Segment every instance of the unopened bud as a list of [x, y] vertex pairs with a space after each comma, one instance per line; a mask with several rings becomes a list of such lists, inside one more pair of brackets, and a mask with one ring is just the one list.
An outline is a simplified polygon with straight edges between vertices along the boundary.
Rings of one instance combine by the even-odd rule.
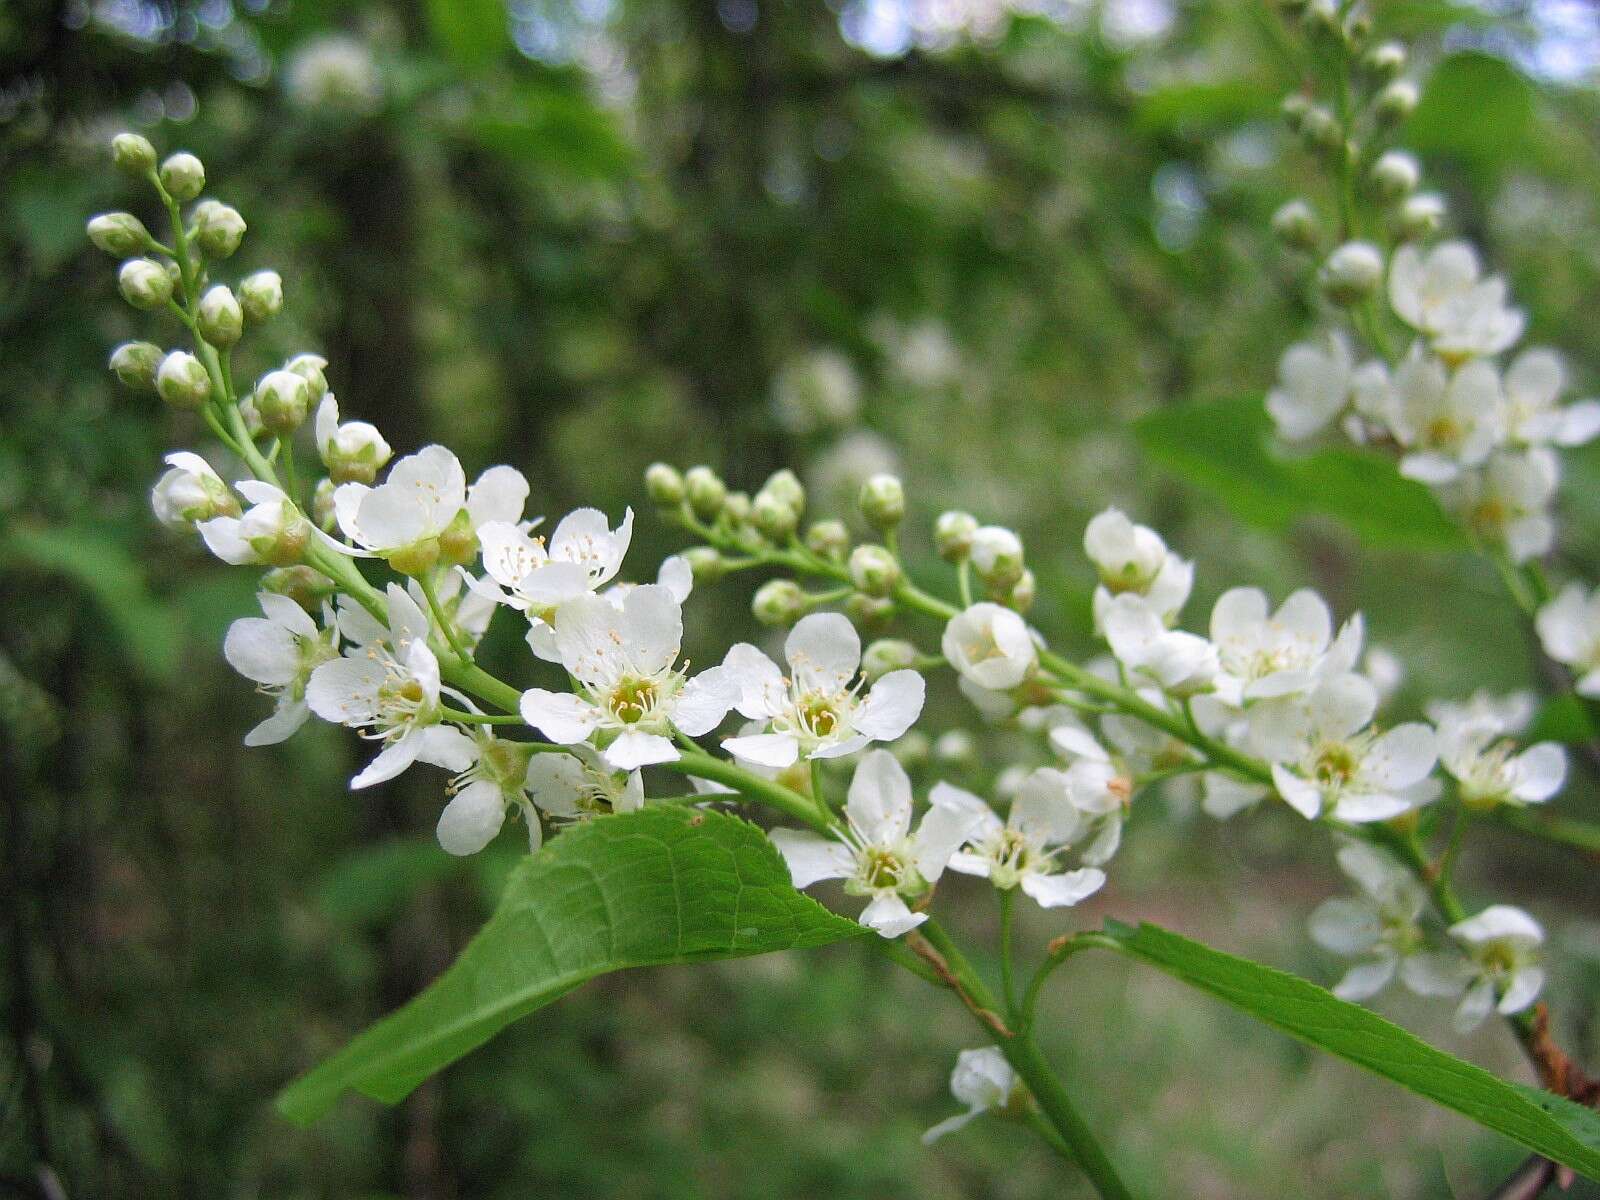
[[954, 564], [967, 559], [971, 549], [973, 536], [979, 527], [977, 519], [969, 513], [956, 510], [943, 512], [936, 520], [934, 530], [935, 547], [941, 558]]
[[905, 496], [902, 482], [896, 475], [885, 473], [879, 473], [871, 476], [863, 483], [858, 496], [858, 503], [862, 516], [871, 527], [881, 532], [886, 532], [898, 526], [905, 516]]
[[288, 597], [293, 600], [309, 613], [315, 614], [319, 611], [322, 601], [334, 593], [336, 589], [332, 580], [313, 568], [303, 564], [276, 568], [266, 572], [260, 582], [261, 590]]
[[944, 732], [935, 741], [932, 748], [933, 755], [942, 764], [954, 766], [970, 766], [977, 762], [977, 746], [971, 734], [963, 729], [952, 729]]
[[1297, 199], [1284, 204], [1274, 213], [1271, 224], [1274, 233], [1285, 245], [1298, 250], [1314, 250], [1319, 244], [1321, 231], [1316, 216], [1307, 202]]
[[264, 270], [249, 275], [240, 283], [238, 296], [246, 319], [254, 323], [261, 323], [276, 315], [281, 309], [283, 302], [282, 279], [276, 271]]
[[309, 392], [306, 382], [301, 376], [285, 370], [267, 372], [258, 382], [254, 391], [254, 403], [265, 429], [280, 436], [292, 433], [305, 421], [309, 406]]
[[135, 308], [149, 311], [166, 305], [173, 293], [173, 280], [163, 265], [150, 258], [134, 258], [123, 264], [118, 273], [118, 287], [124, 299]]
[[191, 353], [179, 350], [166, 355], [159, 366], [156, 376], [156, 390], [163, 400], [174, 408], [193, 410], [201, 408], [211, 394], [211, 381], [204, 365]]
[[792, 470], [784, 468], [771, 475], [762, 487], [762, 491], [771, 495], [790, 506], [795, 512], [797, 521], [804, 511], [806, 500], [806, 492], [799, 479]]
[[324, 373], [327, 366], [327, 360], [318, 354], [304, 353], [293, 357], [284, 365], [284, 370], [297, 375], [305, 380], [308, 388], [309, 404], [313, 406], [319, 405], [328, 392], [328, 384]]
[[1439, 230], [1446, 214], [1446, 204], [1442, 197], [1433, 193], [1423, 193], [1410, 196], [1401, 204], [1397, 217], [1398, 230], [1403, 240], [1419, 239], [1431, 236]]
[[95, 216], [87, 223], [87, 233], [92, 243], [103, 252], [118, 258], [127, 258], [144, 253], [152, 244], [152, 239], [143, 223], [137, 217], [125, 212], [113, 212]]
[[1387, 41], [1371, 48], [1363, 57], [1361, 63], [1363, 69], [1373, 78], [1381, 82], [1388, 82], [1396, 78], [1405, 68], [1407, 61], [1407, 53], [1404, 46], [1398, 41]]
[[1420, 98], [1419, 90], [1416, 84], [1408, 80], [1397, 79], [1384, 87], [1373, 101], [1374, 116], [1383, 124], [1394, 125], [1406, 120], [1415, 110]]
[[112, 138], [112, 157], [114, 165], [120, 170], [133, 177], [142, 178], [148, 175], [156, 166], [156, 152], [150, 141], [141, 135], [130, 132], [123, 132]]
[[1354, 6], [1344, 22], [1343, 35], [1346, 46], [1353, 50], [1358, 50], [1371, 36], [1373, 29], [1373, 21], [1370, 12], [1360, 6]]
[[1369, 178], [1374, 191], [1382, 198], [1391, 201], [1400, 199], [1415, 190], [1421, 180], [1421, 170], [1416, 158], [1401, 150], [1390, 150], [1379, 156], [1370, 169]]
[[1303, 93], [1295, 92], [1285, 96], [1280, 105], [1280, 111], [1287, 125], [1292, 132], [1298, 133], [1302, 130], [1305, 118], [1312, 106], [1310, 101]]
[[1031, 609], [1037, 598], [1037, 579], [1032, 569], [1024, 569], [1020, 578], [1011, 588], [1004, 601], [1007, 606], [1019, 613], [1026, 613]]
[[887, 624], [894, 614], [895, 605], [892, 599], [873, 596], [857, 591], [847, 598], [844, 606], [846, 616], [860, 628], [871, 628]]
[[913, 643], [902, 639], [883, 638], [871, 642], [864, 651], [860, 670], [869, 682], [874, 682], [882, 676], [896, 670], [912, 668], [919, 657], [917, 649]]
[[241, 514], [239, 504], [225, 483], [197, 456], [183, 453], [173, 455], [174, 465], [162, 475], [152, 490], [151, 503], [154, 514], [165, 526], [177, 529], [189, 529], [195, 522], [209, 520], [220, 516], [237, 517]]
[[255, 403], [254, 395], [247, 395], [239, 400], [237, 408], [248, 435], [253, 439], [261, 436], [266, 431]]
[[1304, 9], [1301, 19], [1308, 34], [1313, 37], [1337, 36], [1340, 32], [1339, 9], [1333, 0], [1309, 0]]
[[701, 465], [690, 468], [684, 477], [685, 493], [692, 510], [702, 521], [713, 521], [722, 510], [727, 497], [727, 487], [717, 473], [708, 466]]
[[331, 478], [325, 477], [318, 481], [314, 488], [312, 502], [312, 516], [317, 525], [326, 532], [332, 533], [336, 523], [336, 512], [334, 502], [334, 493], [337, 486]]
[[150, 391], [154, 389], [156, 374], [166, 353], [159, 347], [149, 342], [128, 342], [117, 347], [110, 356], [109, 365], [124, 385], [136, 391]]
[[1382, 252], [1371, 243], [1356, 241], [1346, 243], [1334, 250], [1325, 261], [1319, 274], [1319, 281], [1325, 294], [1334, 302], [1343, 305], [1350, 305], [1362, 302], [1374, 294], [1382, 283], [1384, 268]]
[[170, 156], [160, 165], [160, 182], [169, 195], [180, 204], [195, 199], [205, 187], [205, 174], [203, 165], [197, 157], [187, 152], [181, 152]]
[[805, 544], [812, 553], [831, 561], [842, 561], [850, 550], [850, 533], [842, 521], [830, 519], [813, 523], [805, 533]]
[[236, 209], [214, 200], [206, 200], [196, 207], [192, 216], [192, 236], [203, 253], [210, 258], [218, 259], [230, 257], [237, 249], [247, 228], [245, 221]]
[[972, 537], [970, 555], [973, 566], [981, 580], [991, 589], [1002, 592], [1008, 590], [1021, 579], [1024, 569], [1024, 552], [1021, 540], [1013, 531], [999, 526], [985, 526], [975, 531]]
[[644, 479], [647, 492], [652, 502], [664, 508], [675, 508], [685, 500], [686, 488], [684, 477], [675, 467], [663, 462], [655, 462], [647, 468]]
[[695, 583], [702, 584], [716, 582], [726, 574], [726, 567], [722, 556], [718, 550], [709, 546], [696, 546], [686, 549], [681, 555], [689, 564]]
[[1308, 148], [1324, 153], [1343, 152], [1346, 144], [1342, 126], [1332, 113], [1320, 106], [1311, 106], [1306, 112], [1301, 123], [1300, 133]]
[[895, 556], [881, 545], [865, 544], [856, 547], [851, 553], [848, 562], [848, 568], [853, 586], [865, 594], [879, 598], [889, 596], [900, 581], [901, 571]]
[[761, 534], [776, 543], [783, 543], [795, 532], [798, 522], [796, 510], [782, 499], [763, 488], [752, 503], [751, 516], [753, 524]]
[[201, 336], [208, 342], [220, 348], [228, 348], [238, 342], [242, 335], [244, 318], [241, 305], [231, 290], [224, 285], [215, 285], [200, 298], [196, 314], [196, 324]]
[[752, 519], [753, 503], [749, 495], [742, 491], [733, 491], [726, 494], [722, 507], [722, 511], [729, 521], [737, 525], [748, 523]]
[[767, 582], [758, 589], [753, 598], [752, 609], [755, 618], [765, 626], [785, 626], [795, 622], [809, 610], [809, 601], [802, 589], [793, 579], [775, 579]]

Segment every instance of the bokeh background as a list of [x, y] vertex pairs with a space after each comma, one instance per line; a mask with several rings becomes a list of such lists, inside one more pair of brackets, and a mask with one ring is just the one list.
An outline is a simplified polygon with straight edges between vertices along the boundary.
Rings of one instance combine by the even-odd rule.
[[[1541, 665], [1488, 567], [1315, 515], [1316, 500], [1253, 491], [1246, 466], [1196, 487], [1158, 435], [1164, 408], [1260, 394], [1312, 311], [1307, 264], [1284, 256], [1265, 231], [1274, 207], [1320, 180], [1275, 117], [1297, 74], [1292, 44], [1260, 0], [429, 0], [417, 3], [10, 1], [0, 8], [0, 915], [0, 1195], [90, 1197], [1071, 1197], [1087, 1193], [1019, 1128], [985, 1121], [925, 1152], [917, 1133], [954, 1109], [945, 1082], [956, 1049], [976, 1043], [967, 1015], [860, 947], [605, 978], [509, 1031], [392, 1110], [351, 1099], [309, 1132], [288, 1127], [269, 1107], [275, 1089], [431, 979], [485, 917], [520, 835], [465, 863], [432, 843], [443, 779], [424, 769], [362, 794], [344, 786], [361, 746], [326, 726], [264, 751], [239, 746], [262, 705], [218, 653], [228, 621], [251, 610], [254, 580], [156, 526], [145, 499], [162, 452], [207, 443], [197, 422], [115, 388], [104, 361], [113, 343], [162, 329], [117, 301], [111, 263], [86, 245], [86, 216], [147, 201], [108, 168], [106, 139], [125, 126], [204, 158], [215, 195], [241, 208], [251, 229], [232, 267], [282, 271], [289, 300], [252, 353], [323, 352], [344, 413], [377, 422], [400, 452], [445, 439], [474, 471], [506, 460], [534, 481], [533, 511], [636, 507], [635, 575], [681, 544], [651, 514], [639, 478], [649, 461], [709, 462], [746, 488], [786, 464], [807, 479], [818, 515], [844, 514], [863, 474], [894, 468], [908, 481], [913, 566], [942, 585], [925, 529], [940, 508], [961, 505], [1021, 530], [1041, 583], [1037, 622], [1088, 652], [1082, 522], [1111, 501], [1154, 523], [1201, 565], [1193, 615], [1227, 585], [1316, 586], [1409, 664], [1396, 712], [1479, 687], [1540, 686]], [[1070, 1085], [1138, 1191], [1188, 1197], [1478, 1196], [1520, 1158], [1512, 1146], [1136, 967], [1086, 956], [1054, 983], [1044, 1024]], [[1582, 383], [1599, 383], [1600, 24], [1583, 2], [1378, 0], [1379, 30], [1408, 37], [1438, 85], [1404, 132], [1465, 230], [1508, 272], [1537, 339], [1565, 348]], [[1326, 982], [1340, 969], [1305, 938], [1305, 915], [1338, 886], [1324, 839], [1270, 811], [1220, 826], [1180, 802], [1143, 804], [1104, 897], [1063, 919], [1028, 915], [1035, 940], [1106, 914], [1145, 918]], [[1551, 929], [1561, 1037], [1592, 1066], [1600, 1062], [1600, 893], [1592, 864], [1488, 832], [1468, 851], [1467, 890], [1529, 905]], [[984, 787], [1008, 757], [1040, 753], [1006, 732], [938, 739], [977, 718], [942, 687], [909, 754], [922, 774]], [[1600, 455], [1570, 456], [1561, 551], [1575, 573], [1600, 576]], [[1455, 1038], [1444, 1010], [1394, 993], [1377, 1007], [1452, 1051], [1525, 1078], [1503, 1028]], [[728, 581], [691, 599], [691, 656], [706, 661], [753, 628], [746, 581]], [[993, 904], [958, 882], [948, 889], [954, 923], [987, 936]], [[1562, 805], [1594, 815], [1596, 774], [1582, 761]]]

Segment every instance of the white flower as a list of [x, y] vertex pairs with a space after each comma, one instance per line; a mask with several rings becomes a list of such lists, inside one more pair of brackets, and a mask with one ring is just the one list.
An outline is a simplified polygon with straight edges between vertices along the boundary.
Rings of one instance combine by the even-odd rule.
[[1105, 637], [1118, 661], [1129, 673], [1174, 695], [1181, 695], [1208, 690], [1214, 685], [1218, 668], [1217, 652], [1209, 641], [1191, 633], [1169, 630], [1162, 619], [1141, 596], [1125, 593], [1116, 597], [1105, 609], [1103, 620]]
[[1538, 701], [1534, 693], [1525, 690], [1498, 696], [1486, 689], [1480, 689], [1465, 701], [1432, 701], [1425, 708], [1429, 719], [1439, 726], [1452, 722], [1472, 722], [1489, 725], [1500, 734], [1517, 734], [1527, 727], [1537, 710]]
[[374, 488], [358, 482], [343, 483], [334, 493], [335, 516], [340, 529], [357, 545], [373, 553], [385, 556], [440, 536], [466, 504], [465, 473], [455, 455], [443, 446], [431, 445], [394, 463], [384, 483]]
[[1018, 1093], [1020, 1081], [998, 1047], [989, 1046], [960, 1051], [950, 1079], [950, 1090], [956, 1100], [968, 1107], [966, 1112], [946, 1119], [927, 1130], [922, 1136], [922, 1144], [928, 1145], [948, 1134], [957, 1131], [985, 1112], [1006, 1108]]
[[848, 358], [834, 350], [820, 349], [798, 357], [784, 364], [773, 381], [772, 406], [779, 423], [792, 433], [802, 434], [850, 426], [859, 411], [861, 386], [857, 373]]
[[298, 562], [308, 539], [319, 534], [280, 489], [268, 483], [252, 479], [239, 481], [235, 488], [253, 505], [241, 517], [219, 516], [198, 523], [196, 527], [207, 547], [218, 558], [232, 565], [270, 564], [287, 565]]
[[1514, 442], [1532, 446], [1551, 444], [1566, 447], [1584, 444], [1600, 433], [1600, 401], [1588, 400], [1563, 407], [1559, 404], [1566, 382], [1565, 366], [1560, 356], [1550, 349], [1534, 348], [1523, 352], [1511, 363], [1504, 376], [1507, 436]]
[[724, 718], [738, 695], [737, 683], [723, 668], [714, 668], [690, 679], [676, 668], [682, 637], [681, 607], [666, 588], [648, 584], [629, 591], [619, 608], [601, 597], [586, 593], [562, 603], [553, 616], [554, 642], [559, 661], [579, 686], [578, 694], [534, 688], [524, 692], [520, 709], [525, 720], [558, 744], [575, 745], [598, 735], [603, 743], [602, 757], [620, 771], [679, 758], [670, 736], [674, 730], [691, 737], [707, 733]]
[[878, 749], [863, 755], [850, 783], [845, 810], [848, 829], [837, 831], [837, 841], [812, 833], [779, 828], [770, 837], [787, 862], [795, 887], [803, 888], [824, 879], [843, 879], [846, 893], [872, 898], [858, 920], [887, 939], [899, 936], [927, 920], [926, 913], [912, 913], [905, 900], [921, 896], [937, 880], [974, 825], [975, 815], [964, 809], [948, 807], [935, 800], [914, 832], [911, 828], [913, 801], [910, 779], [891, 753]]
[[314, 424], [314, 435], [319, 455], [336, 483], [355, 481], [369, 483], [390, 459], [393, 451], [378, 429], [370, 423], [359, 421], [340, 423], [338, 405], [332, 392], [325, 395], [316, 412]]
[[324, 34], [309, 38], [295, 49], [289, 59], [284, 74], [286, 90], [291, 100], [300, 107], [308, 110], [343, 112], [353, 115], [364, 115], [376, 110], [382, 98], [382, 80], [371, 48], [360, 39], [344, 34]]
[[1021, 684], [1037, 661], [1037, 649], [1023, 618], [1012, 610], [991, 602], [980, 602], [959, 613], [948, 622], [942, 635], [941, 648], [946, 658], [961, 676], [979, 687], [993, 691], [1007, 691]]
[[1493, 454], [1480, 470], [1464, 473], [1456, 481], [1445, 499], [1481, 536], [1503, 543], [1514, 562], [1521, 563], [1546, 553], [1554, 543], [1555, 525], [1549, 511], [1555, 495], [1561, 469], [1556, 453], [1540, 446], [1519, 452], [1500, 451]]
[[576, 753], [536, 753], [529, 763], [526, 773], [526, 786], [533, 802], [541, 811], [558, 820], [576, 821], [607, 813], [637, 811], [645, 803], [641, 771], [617, 772], [586, 747], [575, 746]]
[[1260, 702], [1249, 712], [1249, 731], [1254, 750], [1272, 764], [1273, 781], [1281, 797], [1309, 820], [1324, 816], [1358, 823], [1389, 819], [1413, 808], [1415, 797], [1406, 793], [1429, 774], [1437, 758], [1433, 730], [1423, 723], [1402, 724], [1380, 735], [1368, 728], [1377, 706], [1376, 688], [1362, 676], [1348, 673], [1327, 679], [1305, 694]]
[[250, 747], [282, 742], [302, 726], [309, 714], [304, 692], [311, 673], [322, 664], [338, 657], [338, 632], [329, 612], [324, 630], [294, 601], [283, 595], [264, 592], [257, 595], [265, 618], [241, 618], [231, 623], [224, 642], [224, 656], [237, 672], [259, 685], [259, 690], [275, 699], [274, 713], [248, 732], [243, 742]]
[[1317, 342], [1302, 342], [1290, 346], [1281, 357], [1278, 367], [1278, 385], [1268, 393], [1266, 405], [1281, 437], [1291, 441], [1302, 441], [1324, 430], [1344, 411], [1352, 390], [1353, 359], [1348, 341], [1339, 331], [1331, 331]]
[[1087, 830], [1088, 822], [1070, 798], [1066, 773], [1052, 768], [1037, 768], [1022, 780], [1003, 824], [987, 803], [972, 793], [942, 782], [934, 786], [930, 803], [971, 814], [973, 824], [963, 849], [950, 858], [950, 870], [989, 879], [998, 890], [1018, 888], [1043, 907], [1072, 906], [1100, 889], [1105, 884], [1105, 873], [1092, 867], [1063, 871], [1059, 859]]
[[1070, 803], [1090, 821], [1092, 838], [1081, 854], [1082, 861], [1091, 866], [1101, 866], [1113, 857], [1120, 845], [1123, 824], [1127, 817], [1135, 786], [1131, 769], [1126, 761], [1114, 758], [1087, 730], [1062, 723], [1051, 729], [1049, 742], [1070, 764], [1060, 780]]
[[1437, 353], [1456, 361], [1469, 357], [1495, 355], [1513, 345], [1523, 332], [1525, 318], [1521, 312], [1506, 306], [1507, 288], [1499, 277], [1480, 280], [1480, 264], [1475, 250], [1466, 242], [1454, 241], [1438, 245], [1425, 255], [1413, 243], [1400, 247], [1393, 256], [1389, 276], [1389, 299], [1394, 310], [1409, 326], [1430, 337]]
[[[1338, 851], [1340, 868], [1357, 884], [1363, 894], [1357, 897], [1336, 897], [1323, 902], [1312, 914], [1309, 923], [1312, 939], [1335, 954], [1364, 959], [1351, 967], [1332, 990], [1335, 995], [1350, 1002], [1368, 999], [1388, 984], [1398, 968], [1408, 985], [1427, 960], [1416, 957], [1425, 940], [1418, 921], [1428, 902], [1424, 885], [1384, 852], [1362, 843], [1348, 843]], [[1416, 988], [1421, 994], [1432, 994], [1427, 986]]]
[[1172, 623], [1187, 600], [1193, 581], [1193, 564], [1171, 554], [1159, 534], [1146, 526], [1134, 524], [1121, 511], [1110, 507], [1091, 519], [1085, 529], [1084, 550], [1098, 570], [1101, 581], [1095, 592], [1093, 603], [1097, 629], [1103, 627], [1104, 613], [1116, 595], [1126, 592], [1138, 593], [1165, 623]]
[[530, 759], [537, 756], [525, 745], [497, 738], [485, 730], [475, 729], [470, 736], [472, 761], [452, 781], [448, 790], [453, 795], [439, 817], [435, 833], [442, 848], [452, 855], [471, 855], [483, 849], [500, 831], [509, 808], [520, 809], [527, 825], [530, 852], [539, 848], [542, 833], [537, 815], [531, 810], [527, 782]]
[[1532, 1004], [1545, 984], [1545, 972], [1537, 963], [1537, 953], [1545, 938], [1541, 926], [1525, 911], [1509, 905], [1492, 905], [1473, 917], [1451, 926], [1448, 932], [1462, 944], [1475, 969], [1468, 980], [1465, 994], [1455, 1015], [1455, 1028], [1463, 1034], [1477, 1027], [1493, 1008], [1505, 1016], [1523, 1011]]
[[1313, 591], [1305, 588], [1290, 595], [1275, 613], [1269, 613], [1269, 598], [1260, 589], [1241, 587], [1226, 591], [1217, 601], [1211, 614], [1210, 631], [1220, 665], [1216, 694], [1224, 701], [1233, 705], [1304, 691], [1321, 675], [1342, 673], [1351, 669], [1359, 655], [1363, 629], [1359, 615], [1347, 622], [1334, 642], [1331, 616], [1325, 602]]
[[1441, 765], [1457, 782], [1462, 803], [1473, 809], [1487, 809], [1503, 804], [1543, 803], [1561, 789], [1568, 765], [1563, 747], [1547, 741], [1515, 753], [1514, 744], [1503, 736], [1514, 728], [1509, 719], [1522, 717], [1521, 706], [1497, 704], [1482, 694], [1466, 705], [1438, 705], [1429, 710], [1437, 726], [1437, 740]]
[[1600, 588], [1587, 595], [1583, 586], [1575, 582], [1569, 584], [1552, 600], [1540, 609], [1536, 617], [1536, 628], [1545, 652], [1549, 657], [1570, 667], [1577, 677], [1576, 690], [1581, 696], [1600, 699]]
[[364, 731], [363, 736], [382, 742], [383, 750], [350, 783], [356, 789], [392, 779], [417, 760], [458, 772], [468, 770], [474, 759], [473, 741], [456, 728], [441, 723], [441, 688], [438, 662], [428, 643], [429, 625], [421, 609], [397, 583], [387, 588], [388, 625], [385, 629], [369, 618], [349, 622], [341, 612], [341, 630], [357, 644], [346, 649], [345, 656], [316, 667], [306, 688], [306, 702], [320, 718]]
[[874, 741], [893, 741], [905, 733], [920, 715], [925, 697], [925, 682], [919, 673], [908, 669], [889, 672], [878, 679], [863, 699], [856, 676], [862, 658], [859, 637], [847, 618], [835, 613], [816, 613], [802, 618], [790, 632], [783, 648], [791, 674], [786, 678], [774, 662], [752, 644], [740, 643], [730, 649], [723, 664], [738, 692], [737, 710], [748, 719], [763, 721], [768, 732], [725, 739], [723, 747], [740, 759], [772, 767], [787, 768], [800, 757], [831, 758], [853, 753]]
[[1405, 453], [1400, 464], [1401, 475], [1434, 485], [1455, 479], [1463, 468], [1481, 465], [1504, 436], [1504, 408], [1499, 376], [1490, 362], [1470, 361], [1450, 375], [1443, 360], [1414, 349], [1394, 371], [1385, 406], [1385, 423]]
[[152, 491], [151, 502], [154, 513], [163, 524], [173, 528], [186, 529], [198, 522], [221, 516], [238, 516], [240, 510], [237, 502], [224, 482], [203, 458], [193, 452], [179, 451], [167, 455], [165, 460], [170, 469], [162, 475]]

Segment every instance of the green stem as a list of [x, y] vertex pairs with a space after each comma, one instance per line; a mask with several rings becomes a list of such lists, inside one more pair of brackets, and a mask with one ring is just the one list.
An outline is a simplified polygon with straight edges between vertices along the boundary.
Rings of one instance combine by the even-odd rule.
[[1000, 961], [1002, 993], [1008, 1021], [1015, 1025], [1018, 1014], [1018, 1008], [1014, 983], [1014, 948], [1013, 941], [1015, 914], [1015, 888], [996, 889], [1000, 913]]
[[820, 832], [829, 833], [832, 826], [831, 819], [822, 814], [809, 798], [772, 780], [762, 778], [732, 763], [701, 752], [683, 751], [677, 760], [660, 764], [666, 770], [723, 784], [752, 799], [763, 802]]
[[472, 656], [466, 649], [454, 622], [450, 619], [438, 597], [434, 583], [427, 572], [415, 576], [435, 622], [462, 666], [469, 666], [472, 662]]
[[478, 725], [521, 725], [525, 723], [519, 715], [503, 714], [487, 714], [470, 712], [446, 706], [441, 709], [441, 714], [444, 719], [461, 724]]
[[831, 808], [828, 801], [824, 784], [824, 764], [822, 759], [814, 757], [809, 760], [810, 778], [813, 801], [820, 812], [831, 817]]

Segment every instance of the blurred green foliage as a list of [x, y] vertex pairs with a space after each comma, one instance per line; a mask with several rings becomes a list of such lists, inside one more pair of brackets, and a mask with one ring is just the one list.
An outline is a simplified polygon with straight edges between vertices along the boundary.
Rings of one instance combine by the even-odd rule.
[[[400, 451], [444, 438], [473, 469], [508, 460], [534, 480], [533, 511], [646, 505], [639, 476], [650, 460], [710, 461], [743, 487], [792, 464], [823, 506], [848, 507], [854, 478], [893, 462], [908, 480], [914, 565], [943, 581], [921, 532], [941, 507], [966, 506], [1021, 530], [1042, 586], [1037, 620], [1089, 649], [1082, 522], [1109, 502], [1155, 524], [1201, 567], [1193, 614], [1233, 583], [1318, 587], [1411, 667], [1401, 702], [1537, 683], [1537, 663], [1489, 569], [1457, 551], [1423, 498], [1353, 454], [1294, 461], [1266, 447], [1250, 408], [1310, 312], [1307, 269], [1271, 244], [1266, 219], [1289, 194], [1326, 195], [1273, 116], [1299, 69], [1257, 0], [1192, 0], [1148, 41], [1115, 37], [1114, 4], [1066, 5], [1069, 19], [1003, 12], [976, 37], [924, 38], [875, 56], [845, 38], [854, 10], [800, 1], [290, 3], [17, 1], [0, 10], [0, 783], [4, 812], [0, 1189], [24, 1196], [265, 1196], [1060, 1197], [1082, 1189], [1019, 1129], [989, 1121], [926, 1153], [915, 1134], [952, 1109], [944, 1081], [968, 1020], [856, 946], [604, 978], [510, 1031], [392, 1111], [350, 1100], [310, 1132], [292, 1131], [269, 1107], [275, 1089], [436, 976], [482, 922], [515, 855], [514, 833], [480, 863], [450, 861], [425, 840], [441, 804], [441, 779], [422, 770], [367, 794], [346, 791], [353, 741], [319, 727], [274, 750], [241, 750], [261, 705], [217, 653], [227, 622], [251, 609], [254, 581], [157, 528], [144, 502], [162, 452], [215, 448], [196, 421], [115, 389], [104, 362], [115, 341], [160, 332], [116, 302], [112, 268], [81, 236], [88, 214], [141, 201], [106, 165], [105, 140], [124, 126], [193, 152], [251, 225], [237, 265], [282, 271], [289, 299], [251, 370], [299, 349], [325, 352], [344, 413], [377, 422]], [[1511, 1147], [1127, 964], [1088, 960], [1063, 973], [1046, 1006], [1050, 1040], [1092, 1119], [1144, 1195], [1474, 1195], [1512, 1167]], [[1377, 6], [1380, 26], [1413, 37], [1436, 82], [1404, 135], [1448, 193], [1456, 223], [1505, 268], [1538, 340], [1561, 345], [1586, 385], [1600, 372], [1589, 316], [1600, 302], [1600, 106], [1592, 89], [1535, 83], [1503, 58], [1446, 49], [1525, 26], [1437, 1]], [[1147, 918], [1317, 979], [1334, 970], [1303, 938], [1303, 915], [1335, 885], [1322, 847], [1273, 815], [1219, 827], [1181, 809], [1140, 814], [1110, 892], [1080, 915]], [[1600, 918], [1591, 869], [1504, 834], [1468, 859], [1468, 875], [1547, 916], [1568, 963], [1552, 992], [1571, 1049], [1600, 1059]], [[1575, 572], [1599, 576], [1600, 451], [1571, 456], [1563, 553]], [[750, 631], [744, 590], [729, 583], [691, 599], [691, 656], [705, 660]], [[1514, 1077], [1522, 1068], [1498, 1031], [1453, 1045], [1438, 1010], [1393, 997], [1382, 1008], [1425, 1036]], [[630, 564], [645, 575], [674, 540], [643, 514]], [[927, 766], [978, 787], [1019, 743], [1000, 733], [982, 767]], [[989, 928], [983, 891], [954, 882], [960, 924]], [[966, 723], [970, 712], [941, 684], [929, 728]], [[1563, 803], [1594, 813], [1594, 775], [1583, 773]], [[509, 625], [492, 634], [506, 662], [520, 645]], [[1042, 939], [1061, 927], [1033, 913], [1023, 931]]]

